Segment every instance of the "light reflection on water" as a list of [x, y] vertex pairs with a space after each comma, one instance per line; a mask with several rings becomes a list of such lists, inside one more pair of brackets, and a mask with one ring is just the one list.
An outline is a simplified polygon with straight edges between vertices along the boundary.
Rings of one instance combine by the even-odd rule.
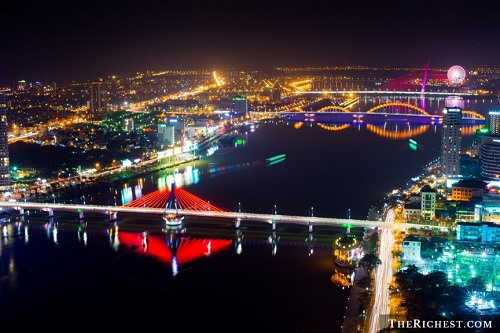
[[[2, 226], [4, 230], [0, 245], [0, 306], [3, 328], [8, 330], [18, 325], [20, 320], [29, 317], [30, 321], [23, 324], [25, 328], [48, 328], [44, 308], [57, 309], [58, 316], [69, 317], [92, 309], [92, 315], [86, 316], [80, 324], [89, 327], [102, 324], [104, 318], [151, 318], [143, 327], [155, 327], [166, 312], [180, 321], [195, 317], [202, 321], [188, 325], [197, 329], [218, 323], [222, 312], [228, 319], [251, 320], [253, 330], [263, 326], [277, 329], [285, 327], [287, 332], [301, 332], [307, 327], [319, 327], [315, 332], [337, 331], [340, 327], [348, 291], [339, 289], [330, 279], [334, 271], [330, 245], [326, 242], [317, 243], [313, 256], [306, 240], [313, 242], [311, 237], [294, 241], [287, 241], [287, 232], [278, 230], [282, 237], [275, 237], [270, 241], [257, 230], [253, 232], [247, 228], [232, 232], [232, 237], [217, 237], [217, 230], [189, 233], [190, 227], [158, 233], [126, 231], [116, 225], [107, 227], [90, 227], [85, 223], [60, 219], [56, 214], [52, 222], [46, 223], [42, 217], [30, 217], [24, 222], [10, 222]], [[130, 324], [129, 320], [113, 321], [114, 328], [125, 328]], [[300, 311], [303, 316], [288, 318], [290, 311]], [[297, 283], [315, 288], [297, 288]], [[193, 306], [210, 302], [210, 307]], [[295, 238], [296, 232], [291, 231], [289, 236]], [[89, 237], [84, 243], [82, 234]], [[214, 236], [202, 236], [205, 232]], [[233, 307], [236, 300], [239, 308]]]

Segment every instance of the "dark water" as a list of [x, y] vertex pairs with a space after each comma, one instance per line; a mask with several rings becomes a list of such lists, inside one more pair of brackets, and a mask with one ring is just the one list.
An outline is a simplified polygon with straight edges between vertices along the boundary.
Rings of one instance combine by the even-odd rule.
[[[291, 226], [279, 226], [275, 236], [267, 225], [244, 225], [238, 233], [230, 221], [185, 220], [181, 229], [163, 233], [159, 217], [119, 216], [116, 226], [105, 217], [88, 215], [80, 226], [72, 214], [57, 213], [51, 222], [44, 212], [33, 212], [22, 222], [3, 223], [0, 238], [0, 323], [7, 333], [17, 329], [39, 329], [68, 332], [77, 328], [127, 330], [135, 329], [244, 331], [283, 332], [340, 332], [349, 291], [331, 283], [334, 267], [331, 243], [346, 230], [325, 229], [316, 231], [310, 240], [307, 230]], [[239, 147], [222, 149], [189, 167], [179, 166], [176, 183], [191, 193], [220, 207], [230, 210], [271, 213], [275, 204], [279, 214], [309, 215], [312, 207], [315, 216], [366, 218], [371, 205], [422, 172], [422, 166], [439, 157], [440, 125], [435, 125], [411, 137], [419, 142], [419, 150], [409, 149], [407, 136], [400, 134], [413, 129], [391, 124], [370, 129], [365, 125], [351, 125], [339, 131], [334, 123], [326, 126], [278, 122], [265, 124], [239, 134], [245, 143]], [[161, 173], [110, 185], [90, 193], [77, 193], [70, 200], [98, 204], [123, 203], [129, 199], [152, 192], [169, 182], [174, 171], [167, 170]], [[285, 159], [273, 165], [266, 163], [267, 158], [286, 153]], [[149, 245], [143, 249], [141, 231], [149, 229]], [[464, 146], [473, 140], [464, 136]], [[360, 236], [363, 230], [353, 229]]]

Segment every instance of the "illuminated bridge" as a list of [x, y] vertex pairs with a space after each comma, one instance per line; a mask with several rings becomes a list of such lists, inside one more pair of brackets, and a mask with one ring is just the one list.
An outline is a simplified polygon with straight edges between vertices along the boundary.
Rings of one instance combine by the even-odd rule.
[[381, 90], [370, 90], [372, 91], [364, 90], [336, 90], [328, 91], [330, 90], [310, 91], [300, 90], [295, 92], [296, 95], [307, 94], [361, 94], [374, 95], [376, 94], [381, 95], [385, 94], [396, 95], [412, 95], [438, 96], [448, 96], [452, 95], [461, 96], [479, 96], [479, 93], [465, 92], [467, 93], [459, 92], [454, 93], [446, 92], [407, 91]]
[[421, 224], [398, 223], [364, 220], [347, 219], [307, 216], [295, 216], [275, 214], [261, 214], [237, 211], [239, 212], [228, 211], [218, 207], [180, 188], [175, 190], [180, 209], [165, 209], [170, 193], [169, 189], [165, 188], [139, 198], [121, 206], [88, 205], [80, 204], [40, 203], [22, 202], [0, 202], [0, 207], [17, 210], [22, 217], [26, 210], [48, 211], [48, 217], [53, 217], [55, 211], [65, 211], [74, 212], [83, 220], [85, 213], [100, 213], [109, 216], [110, 221], [116, 221], [118, 213], [151, 214], [158, 214], [158, 221], [162, 220], [161, 216], [166, 213], [179, 214], [186, 216], [219, 218], [233, 220], [237, 229], [245, 221], [252, 221], [266, 223], [271, 225], [273, 232], [278, 224], [294, 224], [307, 226], [311, 233], [314, 225], [331, 226], [355, 227], [400, 229], [429, 227], [436, 228], [436, 226]]
[[[420, 107], [408, 103], [398, 102], [389, 102], [375, 106], [364, 112], [360, 112], [352, 111], [346, 107], [333, 105], [324, 107], [315, 111], [307, 111], [298, 107], [284, 112], [279, 112], [279, 114], [284, 116], [297, 114], [306, 116], [307, 117], [312, 117], [321, 114], [348, 114], [356, 117], [360, 117], [368, 115], [399, 115], [421, 117], [429, 117], [442, 120], [442, 115], [432, 115]], [[462, 110], [463, 118], [472, 120], [485, 121], [485, 117], [477, 112], [469, 110]]]

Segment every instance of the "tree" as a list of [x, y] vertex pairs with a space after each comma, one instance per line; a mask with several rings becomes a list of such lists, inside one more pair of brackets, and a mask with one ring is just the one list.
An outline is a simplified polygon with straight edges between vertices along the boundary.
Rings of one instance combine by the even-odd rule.
[[381, 261], [376, 255], [372, 253], [367, 253], [369, 254], [365, 254], [361, 259], [360, 258], [359, 265], [363, 267], [368, 274], [370, 274], [374, 268], [380, 265]]
[[370, 290], [372, 287], [373, 279], [369, 277], [371, 276], [366, 275], [364, 276], [358, 280], [357, 285], [365, 290]]
[[415, 227], [410, 227], [409, 229], [408, 227], [408, 232], [411, 234], [416, 234], [418, 231], [419, 230]]
[[478, 277], [474, 277], [468, 280], [466, 284], [466, 286], [473, 290], [471, 291], [482, 292], [486, 291], [486, 283], [483, 277], [481, 276], [476, 276]]

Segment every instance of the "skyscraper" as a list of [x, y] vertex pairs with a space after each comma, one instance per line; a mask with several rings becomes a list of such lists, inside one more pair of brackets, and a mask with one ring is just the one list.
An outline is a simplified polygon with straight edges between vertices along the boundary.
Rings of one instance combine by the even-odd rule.
[[107, 108], [107, 101], [105, 85], [102, 81], [95, 81], [91, 83], [89, 115], [90, 121], [93, 122], [100, 121], [105, 117]]
[[462, 112], [464, 104], [463, 99], [457, 96], [451, 96], [446, 99], [445, 104], [445, 108], [443, 112], [443, 123], [441, 137], [441, 173], [446, 177], [454, 178], [460, 176], [460, 164], [461, 142]]
[[500, 111], [490, 111], [489, 114], [489, 126], [490, 134], [495, 135], [499, 135], [500, 133]]
[[11, 189], [10, 183], [9, 162], [8, 140], [7, 131], [7, 109], [5, 95], [0, 92], [0, 191], [6, 191]]
[[490, 136], [486, 135], [482, 137], [481, 154], [481, 176], [485, 179], [500, 179], [500, 136]]
[[420, 194], [421, 196], [421, 215], [424, 220], [427, 221], [435, 219], [436, 199], [436, 190], [432, 188], [428, 185], [422, 187]]
[[248, 101], [245, 97], [239, 96], [235, 96], [233, 100], [233, 111], [238, 114], [242, 114], [246, 115], [248, 111]]
[[157, 128], [159, 149], [162, 149], [166, 147], [171, 146], [175, 143], [175, 126], [173, 125], [168, 124], [164, 123], [160, 123]]

